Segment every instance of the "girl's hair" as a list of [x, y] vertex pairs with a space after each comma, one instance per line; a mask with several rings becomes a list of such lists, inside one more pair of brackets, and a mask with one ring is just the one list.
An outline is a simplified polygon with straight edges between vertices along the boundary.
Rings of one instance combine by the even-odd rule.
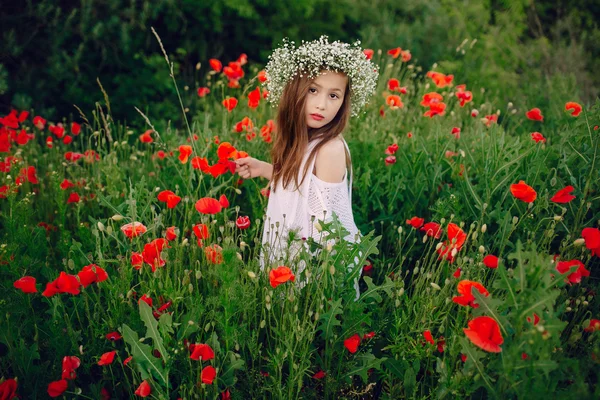
[[[281, 178], [283, 187], [287, 188], [293, 178], [297, 189], [303, 183], [312, 160], [323, 145], [343, 132], [351, 116], [350, 81], [346, 85], [343, 102], [334, 119], [327, 124], [320, 128], [309, 128], [306, 123], [305, 111], [306, 97], [313, 79], [309, 78], [305, 72], [293, 77], [284, 88], [278, 108], [276, 120], [276, 136], [271, 152], [273, 168], [272, 180], [274, 192]], [[309, 156], [302, 175], [302, 180], [298, 184], [298, 172], [300, 168], [306, 147], [311, 140], [319, 140]], [[350, 167], [349, 155], [346, 156], [346, 165]]]

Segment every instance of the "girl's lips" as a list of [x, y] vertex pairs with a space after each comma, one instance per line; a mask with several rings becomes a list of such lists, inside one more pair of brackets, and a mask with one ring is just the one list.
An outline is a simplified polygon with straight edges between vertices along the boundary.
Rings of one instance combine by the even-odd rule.
[[322, 120], [324, 117], [321, 116], [316, 114], [311, 114], [311, 117], [316, 120]]

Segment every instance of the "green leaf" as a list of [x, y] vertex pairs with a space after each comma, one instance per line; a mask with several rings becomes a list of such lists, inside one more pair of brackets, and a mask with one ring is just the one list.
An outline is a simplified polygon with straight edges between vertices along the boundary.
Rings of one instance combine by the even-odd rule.
[[388, 358], [384, 363], [384, 367], [394, 375], [398, 378], [403, 378], [405, 371], [409, 367], [407, 362], [403, 360], [397, 360], [393, 358]]
[[125, 324], [123, 324], [120, 330], [125, 342], [129, 344], [134, 363], [137, 367], [143, 379], [150, 379], [153, 375], [162, 385], [166, 386], [168, 381], [167, 374], [162, 365], [161, 360], [152, 355], [152, 349], [150, 346], [139, 341], [138, 334]]
[[324, 340], [329, 340], [333, 335], [333, 331], [335, 326], [341, 326], [341, 322], [335, 316], [342, 314], [343, 308], [341, 305], [342, 300], [341, 298], [334, 301], [336, 302], [328, 301], [331, 306], [329, 310], [325, 313], [320, 316], [319, 321], [320, 322], [317, 331], [322, 331], [322, 336]]
[[363, 278], [366, 283], [368, 288], [362, 293], [358, 301], [363, 301], [370, 298], [374, 299], [378, 303], [382, 302], [382, 298], [378, 292], [380, 291], [384, 291], [391, 297], [394, 284], [390, 278], [386, 276], [385, 281], [382, 285], [378, 286], [372, 283], [372, 278], [368, 276], [364, 276]]
[[360, 375], [364, 383], [368, 382], [368, 377], [367, 373], [369, 369], [373, 368], [374, 369], [381, 370], [381, 365], [388, 357], [376, 358], [372, 353], [365, 353], [367, 354], [362, 354], [356, 357], [359, 365], [354, 366], [353, 368], [344, 375], [344, 378], [348, 377], [352, 377], [354, 375]]
[[219, 374], [219, 378], [222, 384], [227, 387], [233, 386], [236, 382], [235, 375], [235, 370], [243, 370], [245, 367], [245, 363], [243, 359], [239, 359], [235, 356], [233, 352], [229, 352], [229, 360], [227, 364], [221, 369]]
[[163, 344], [163, 340], [158, 330], [158, 323], [154, 317], [152, 312], [152, 308], [144, 301], [140, 301], [139, 304], [140, 315], [142, 320], [146, 326], [147, 329], [146, 336], [152, 338], [155, 348], [159, 351], [161, 355], [166, 361], [169, 359], [169, 355], [166, 350]]
[[483, 356], [482, 352], [475, 349], [464, 337], [460, 337], [459, 341], [462, 346], [464, 353], [468, 356], [465, 365], [465, 370], [474, 369], [476, 373], [478, 373], [487, 387], [490, 393], [494, 395], [493, 397], [497, 397], [497, 394], [491, 384], [493, 380], [485, 373], [484, 368], [480, 360]]

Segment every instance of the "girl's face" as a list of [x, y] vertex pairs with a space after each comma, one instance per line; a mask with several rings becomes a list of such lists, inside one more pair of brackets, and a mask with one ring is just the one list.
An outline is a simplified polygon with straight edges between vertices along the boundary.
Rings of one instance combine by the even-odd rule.
[[319, 128], [327, 124], [334, 119], [344, 100], [344, 95], [348, 79], [346, 75], [327, 70], [323, 75], [319, 75], [310, 83], [306, 99], [306, 105], [305, 109], [306, 115], [306, 122], [309, 128]]

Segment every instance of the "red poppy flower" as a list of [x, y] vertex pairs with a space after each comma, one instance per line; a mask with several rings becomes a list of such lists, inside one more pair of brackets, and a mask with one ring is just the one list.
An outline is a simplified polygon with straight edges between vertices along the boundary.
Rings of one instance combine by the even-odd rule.
[[152, 137], [151, 138], [151, 133], [154, 131], [151, 129], [149, 129], [139, 136], [140, 141], [143, 143], [151, 143], [154, 141]]
[[498, 266], [498, 257], [490, 254], [491, 255], [486, 255], [483, 260], [483, 263], [486, 267], [491, 268], [497, 268]]
[[321, 379], [325, 377], [326, 375], [327, 374], [323, 371], [321, 370], [314, 374], [313, 374], [312, 378], [315, 379]]
[[43, 130], [47, 121], [43, 118], [41, 116], [37, 116], [33, 118], [33, 123], [39, 130]]
[[458, 278], [461, 276], [461, 268], [459, 268], [461, 267], [457, 268], [453, 274], [453, 277]]
[[82, 364], [79, 358], [75, 356], [64, 356], [62, 362], [62, 374], [61, 379], [72, 380], [76, 378], [76, 374], [75, 370]]
[[388, 89], [391, 91], [398, 91], [400, 82], [399, 83], [398, 79], [392, 78], [388, 80]]
[[395, 164], [397, 160], [395, 156], [389, 156], [385, 158], [385, 165], [387, 166]]
[[208, 94], [210, 93], [210, 89], [207, 87], [201, 87], [197, 89], [197, 93], [200, 98], [204, 97]]
[[15, 397], [19, 398], [16, 393], [17, 387], [17, 383], [15, 379], [12, 378], [4, 380], [1, 384], [0, 382], [0, 399], [5, 400], [11, 400], [15, 398]]
[[209, 60], [209, 64], [213, 70], [217, 72], [221, 72], [222, 68], [222, 62], [217, 59], [212, 58], [210, 59]]
[[394, 155], [396, 153], [399, 148], [398, 144], [394, 143], [386, 148], [385, 153], [386, 154], [390, 155]]
[[160, 257], [160, 255], [164, 247], [170, 248], [166, 239], [162, 238], [158, 238], [144, 245], [144, 248], [142, 252], [142, 256], [145, 262], [151, 266], [153, 273], [157, 269], [155, 268], [162, 267], [166, 264], [165, 260]]
[[237, 105], [238, 101], [236, 98], [228, 97], [222, 102], [222, 103], [225, 108], [226, 108], [228, 112], [231, 112]]
[[136, 252], [132, 252], [131, 260], [131, 264], [134, 268], [138, 270], [142, 267], [143, 263], [143, 258], [142, 254]]
[[500, 331], [498, 323], [493, 318], [486, 316], [479, 316], [468, 322], [469, 329], [463, 327], [463, 330], [472, 343], [484, 350], [490, 352], [501, 352], [501, 347], [500, 346], [503, 342], [503, 338]]
[[462, 108], [465, 104], [472, 101], [473, 97], [471, 91], [467, 91], [466, 89], [466, 85], [464, 84], [460, 84], [462, 85], [458, 85], [454, 88], [456, 89], [455, 96], [459, 99], [459, 103]]
[[91, 265], [84, 266], [81, 271], [77, 274], [79, 278], [80, 282], [83, 287], [87, 287], [93, 283], [95, 283], [104, 281], [109, 278], [107, 272], [99, 266], [95, 264], [89, 264]]
[[[533, 322], [534, 326], [535, 326], [539, 323], [540, 319], [538, 315], [535, 312], [534, 314]], [[526, 320], [531, 323], [532, 322], [531, 317], [527, 317]]]
[[477, 309], [480, 305], [475, 302], [476, 301], [475, 297], [472, 293], [473, 287], [477, 290], [483, 295], [487, 297], [489, 293], [485, 287], [481, 283], [473, 281], [467, 280], [463, 280], [458, 283], [457, 290], [460, 296], [453, 296], [452, 301], [460, 305], [466, 306], [470, 306]]
[[565, 110], [567, 111], [571, 110], [571, 115], [575, 117], [578, 117], [582, 110], [582, 106], [579, 104], [575, 102], [567, 102], [565, 105]]
[[205, 384], [212, 384], [216, 376], [216, 372], [215, 368], [209, 365], [204, 368], [201, 372], [201, 382]]
[[198, 212], [204, 214], [216, 214], [221, 211], [223, 207], [220, 202], [213, 198], [205, 197], [200, 199], [195, 203], [195, 207]]
[[589, 332], [600, 331], [600, 320], [598, 319], [591, 319], [588, 327], [584, 329], [584, 331]]
[[415, 216], [410, 219], [408, 219], [407, 218], [406, 223], [410, 225], [414, 228], [417, 229], [423, 226], [424, 220], [425, 219], [421, 218]]
[[518, 184], [513, 184], [510, 186], [510, 190], [514, 197], [525, 202], [530, 203], [536, 199], [537, 195], [536, 191], [522, 180], [520, 180]]
[[422, 115], [428, 117], [432, 118], [436, 115], [440, 115], [441, 116], [445, 114], [446, 103], [440, 102], [438, 103], [433, 103], [429, 105], [429, 110]]
[[395, 109], [402, 108], [404, 105], [399, 95], [390, 95], [386, 97], [386, 103], [391, 109]]
[[176, 195], [175, 193], [169, 190], [163, 190], [158, 194], [157, 199], [162, 202], [166, 202], [168, 208], [172, 209], [173, 208], [181, 201], [181, 197]]
[[537, 143], [541, 142], [544, 143], [546, 142], [546, 138], [539, 132], [535, 132], [531, 133], [532, 140], [533, 140]]
[[394, 58], [398, 58], [400, 55], [402, 50], [400, 47], [396, 47], [398, 48], [391, 49], [387, 51], [387, 54], [392, 56]]
[[176, 227], [175, 226], [171, 226], [166, 229], [166, 233], [165, 236], [167, 240], [172, 241], [176, 239], [177, 238], [177, 234], [175, 230]]
[[538, 121], [543, 121], [543, 116], [540, 109], [538, 108], [534, 108], [526, 112], [526, 116], [531, 120]]
[[146, 397], [150, 395], [152, 391], [151, 392], [151, 388], [149, 384], [145, 379], [139, 386], [134, 393], [138, 396], [142, 397]]
[[438, 352], [443, 353], [445, 349], [446, 340], [445, 342], [443, 335], [442, 337], [441, 335], [436, 344]]
[[261, 92], [259, 87], [257, 86], [255, 89], [248, 94], [248, 107], [253, 109], [258, 107], [260, 102], [261, 96]]
[[597, 228], [584, 228], [581, 234], [585, 241], [586, 247], [591, 251], [592, 255], [596, 255], [596, 256], [600, 257], [600, 230]]
[[142, 223], [138, 222], [133, 222], [124, 225], [120, 228], [123, 233], [129, 238], [137, 237], [147, 231], [147, 229]]
[[204, 252], [207, 259], [207, 260], [213, 264], [221, 264], [223, 261], [222, 247], [217, 244], [213, 244], [204, 248]]
[[270, 284], [274, 289], [281, 284], [286, 283], [284, 282], [290, 281], [295, 282], [295, 276], [292, 272], [291, 269], [285, 266], [279, 266], [276, 268], [271, 270], [269, 274]]
[[435, 238], [435, 239], [439, 239], [441, 235], [441, 228], [440, 224], [433, 222], [428, 222], [421, 227], [420, 230], [425, 232], [427, 236], [431, 236]]
[[423, 333], [424, 336], [426, 341], [433, 345], [435, 342], [433, 338], [430, 330], [425, 330]]
[[215, 355], [213, 349], [209, 345], [205, 344], [191, 344], [189, 348], [191, 352], [190, 358], [194, 360], [208, 361], [209, 360], [214, 359]]
[[99, 362], [98, 360], [98, 365], [103, 366], [105, 365], [109, 365], [113, 363], [115, 355], [116, 355], [116, 351], [111, 351], [105, 353], [101, 355]]
[[48, 386], [47, 391], [50, 397], [57, 397], [61, 395], [65, 392], [68, 387], [68, 382], [64, 379], [60, 379], [62, 380], [51, 382]]
[[179, 154], [178, 158], [182, 164], [183, 164], [187, 163], [189, 156], [192, 154], [193, 150], [191, 146], [187, 145], [183, 145], [179, 146]]
[[571, 260], [567, 261], [559, 261], [556, 266], [556, 270], [561, 274], [564, 274], [570, 271], [572, 266], [578, 266], [577, 270], [569, 274], [566, 281], [570, 284], [576, 284], [581, 282], [581, 278], [590, 276], [590, 271], [586, 269], [584, 265], [581, 261], [577, 260]]
[[198, 224], [194, 225], [193, 230], [194, 234], [196, 235], [198, 239], [208, 239], [209, 237], [209, 230], [207, 225], [200, 223], [202, 224]]
[[143, 301], [151, 307], [152, 307], [153, 303], [153, 301], [151, 297], [150, 298], [147, 294], [143, 294], [138, 301], [138, 304]]
[[349, 352], [353, 354], [357, 352], [359, 344], [360, 344], [360, 337], [358, 334], [354, 334], [354, 335], [344, 340], [344, 345]]
[[431, 71], [426, 72], [426, 76], [432, 79], [434, 83], [438, 88], [442, 88], [451, 85], [454, 76], [452, 75], [446, 75], [442, 73]]
[[237, 218], [236, 222], [236, 226], [240, 229], [244, 230], [249, 228], [250, 224], [250, 218], [247, 216], [241, 216]]
[[111, 332], [105, 335], [106, 339], [113, 341], [116, 341], [121, 339], [122, 337], [117, 330], [113, 332]]
[[134, 357], [130, 356], [128, 357], [123, 361], [123, 365], [126, 366], [133, 358]]
[[25, 276], [13, 282], [13, 286], [18, 289], [19, 289], [24, 293], [34, 293], [38, 292], [37, 288], [36, 287], [36, 278], [31, 276]]
[[551, 201], [557, 203], [567, 203], [571, 201], [577, 197], [571, 194], [571, 193], [574, 189], [574, 187], [570, 185], [562, 189], [557, 192], [550, 200]]
[[365, 53], [366, 59], [371, 60], [374, 54], [374, 50], [370, 49], [364, 49], [363, 51], [364, 55]]
[[401, 52], [401, 58], [403, 62], [409, 62], [412, 57], [410, 50], [404, 50], [402, 51]]
[[46, 297], [50, 297], [58, 293], [68, 293], [74, 295], [78, 295], [80, 292], [80, 283], [75, 276], [76, 275], [71, 275], [61, 271], [58, 278], [51, 282], [47, 283], [46, 287], [42, 295]]
[[460, 139], [460, 137], [461, 129], [458, 127], [453, 127], [451, 131], [451, 134], [455, 136], [456, 139]]
[[81, 125], [79, 123], [73, 122], [71, 124], [71, 133], [76, 136], [80, 134], [81, 129]]

